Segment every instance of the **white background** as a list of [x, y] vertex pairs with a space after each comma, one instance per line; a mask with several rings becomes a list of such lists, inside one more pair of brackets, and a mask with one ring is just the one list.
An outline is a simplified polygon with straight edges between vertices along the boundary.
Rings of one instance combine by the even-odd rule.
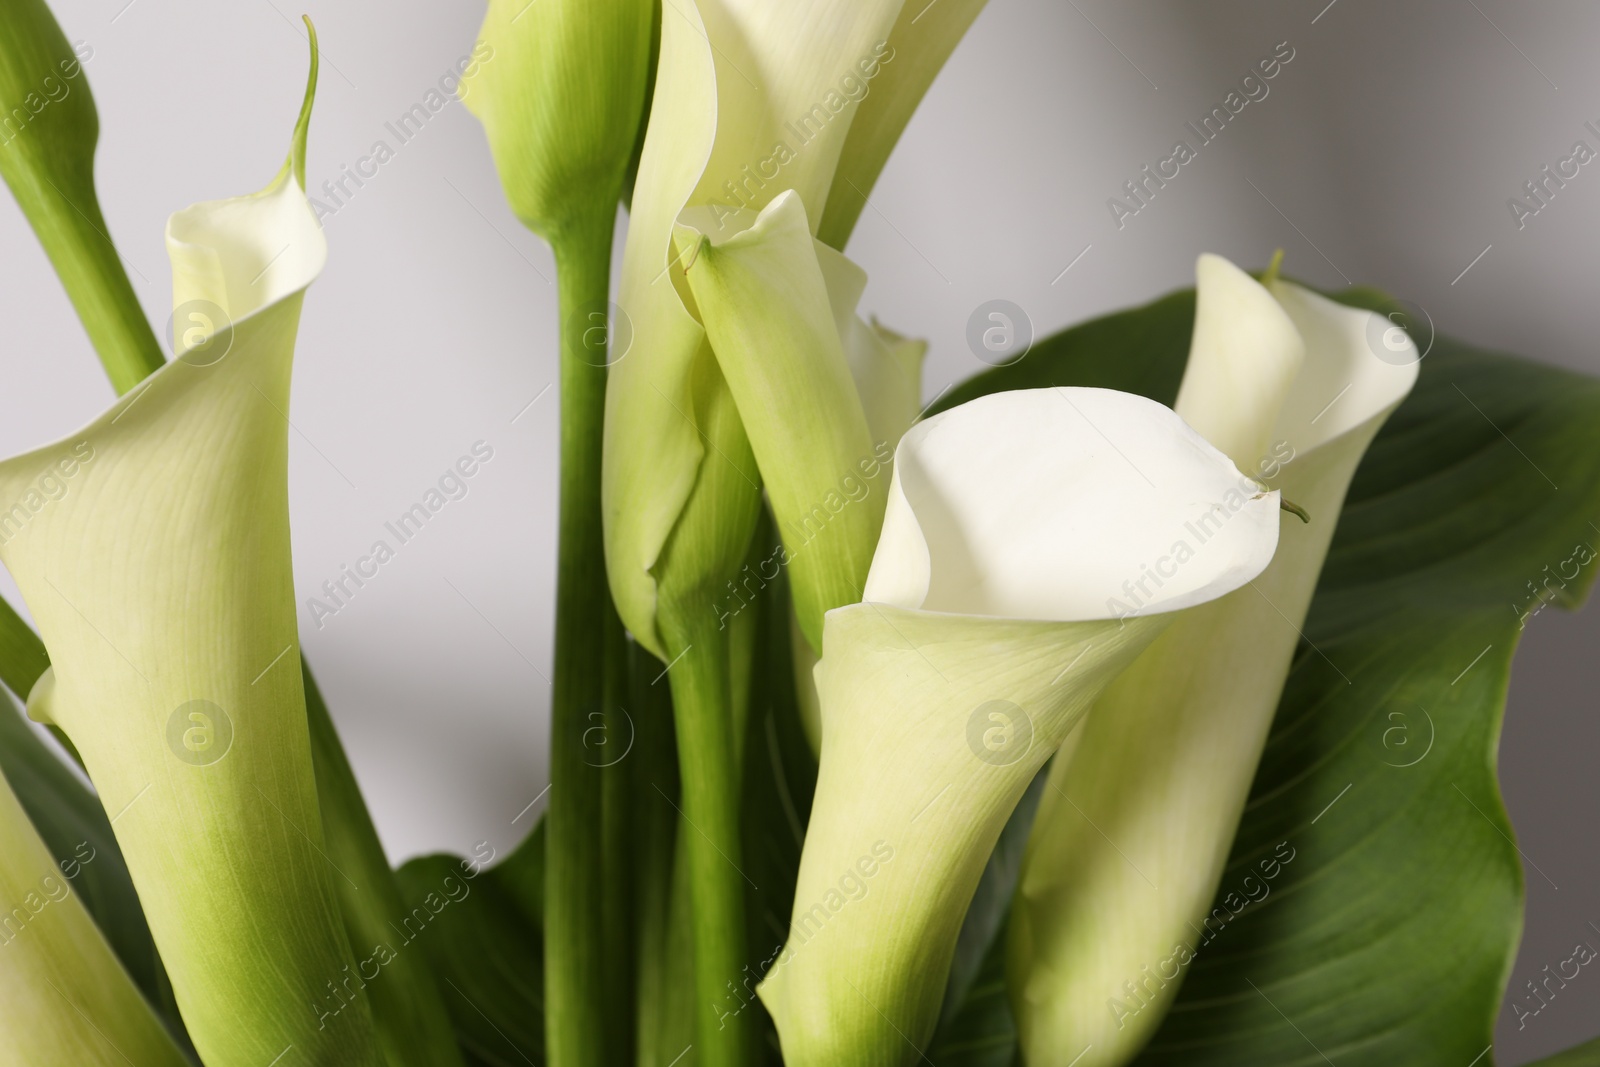
[[[1505, 201], [1581, 138], [1600, 146], [1583, 122], [1600, 119], [1600, 9], [1579, 0], [1335, 0], [993, 0], [928, 96], [881, 180], [849, 251], [873, 275], [862, 310], [932, 342], [926, 396], [980, 368], [962, 340], [970, 311], [997, 296], [1023, 306], [1040, 333], [1189, 284], [1195, 255], [1211, 250], [1257, 268], [1281, 245], [1289, 272], [1316, 284], [1371, 283], [1420, 303], [1443, 331], [1564, 365], [1598, 372], [1600, 169], [1589, 167], [1519, 231]], [[514, 819], [544, 788], [554, 560], [557, 397], [553, 388], [511, 422], [555, 378], [555, 297], [550, 252], [508, 214], [477, 123], [453, 102], [326, 223], [332, 259], [307, 300], [294, 386], [291, 476], [297, 583], [302, 601], [359, 554], [477, 440], [495, 448], [465, 499], [452, 504], [320, 630], [302, 607], [301, 629], [392, 859], [484, 841], [509, 849], [533, 821]], [[55, 0], [67, 36], [94, 47], [86, 68], [102, 116], [99, 181], [103, 206], [147, 312], [160, 325], [171, 304], [161, 233], [167, 214], [192, 202], [256, 190], [278, 170], [300, 99], [306, 55], [296, 10], [281, 0]], [[1500, 767], [1528, 872], [1529, 925], [1513, 988], [1586, 941], [1600, 948], [1594, 821], [1600, 802], [1593, 692], [1600, 621], [1547, 612], [1530, 625], [1513, 688]], [[313, 7], [325, 56], [307, 172], [313, 189], [359, 157], [472, 46], [481, 12], [475, 4], [319, 0]], [[0, 203], [0, 294], [8, 384], [0, 452], [10, 453], [66, 433], [109, 403], [111, 391], [37, 244], [9, 198]], [[1286, 40], [1296, 57], [1220, 138], [1120, 231], [1104, 204], [1143, 164], [1156, 162], [1261, 57]], [[1495, 1058], [1515, 1064], [1591, 1036], [1600, 1013], [1600, 977], [1586, 971], [1523, 1031], [1503, 1012]]]

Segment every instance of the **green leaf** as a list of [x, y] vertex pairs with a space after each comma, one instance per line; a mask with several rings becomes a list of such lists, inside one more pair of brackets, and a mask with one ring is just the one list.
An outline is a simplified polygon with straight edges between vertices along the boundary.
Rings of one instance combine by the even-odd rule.
[[[1303, 1063], [1461, 1065], [1486, 1051], [1521, 927], [1522, 873], [1494, 776], [1494, 758], [1511, 660], [1533, 581], [1564, 607], [1578, 603], [1592, 581], [1600, 515], [1600, 383], [1439, 337], [1424, 362], [1418, 387], [1376, 440], [1351, 490], [1219, 894], [1219, 908], [1245, 874], [1284, 841], [1293, 852], [1264, 900], [1244, 908], [1202, 945], [1176, 1003], [1139, 1064], [1231, 1065]], [[1109, 316], [1044, 341], [1020, 364], [987, 372], [951, 392], [944, 408], [998, 389], [1079, 384], [1131, 389], [1170, 403], [1180, 379], [1193, 315], [1193, 293], [1181, 291], [1140, 309]], [[1373, 291], [1353, 291], [1340, 299], [1382, 311], [1392, 305]]]
[[[1016, 1026], [1010, 1009], [1007, 989], [1005, 939], [1001, 935], [991, 944], [955, 1013], [942, 1023], [927, 1052], [927, 1060], [937, 1067], [1009, 1067], [1021, 1063]], [[1009, 898], [1005, 912], [1000, 916], [1002, 927], [1009, 913]]]
[[419, 955], [431, 965], [467, 1061], [491, 1067], [521, 1067], [545, 1063], [543, 926], [544, 827], [543, 823], [499, 866], [486, 870], [481, 862], [440, 854], [411, 859], [397, 871], [405, 911], [385, 946], [396, 960]]
[[1007, 998], [1005, 974], [1005, 930], [1029, 834], [1050, 774], [1049, 764], [1038, 773], [1008, 821], [986, 867], [959, 934], [938, 1029], [927, 1053], [936, 1067], [1008, 1067], [1017, 1056], [1017, 1033]]
[[[398, 880], [390, 866], [327, 707], [308, 665], [302, 659], [301, 665], [314, 770], [327, 859], [342, 875], [333, 881], [349, 942], [359, 962], [363, 962], [401, 926], [404, 910]], [[417, 953], [402, 954], [382, 968], [383, 980], [366, 984], [377, 1032], [389, 1067], [457, 1067], [461, 1062], [440, 986], [425, 958]]]

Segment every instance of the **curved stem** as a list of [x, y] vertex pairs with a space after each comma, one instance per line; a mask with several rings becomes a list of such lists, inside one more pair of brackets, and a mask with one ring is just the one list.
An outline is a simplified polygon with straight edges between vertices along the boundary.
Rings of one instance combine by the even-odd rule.
[[70, 192], [47, 182], [44, 186], [18, 179], [11, 190], [52, 263], [118, 395], [124, 394], [166, 362], [160, 346], [140, 305], [108, 233], [90, 176]]
[[597, 1067], [606, 1061], [608, 1019], [605, 1012], [605, 906], [602, 846], [604, 774], [584, 748], [584, 732], [597, 723], [590, 715], [604, 712], [604, 624], [609, 595], [604, 570], [599, 490], [606, 369], [606, 313], [614, 208], [609, 204], [551, 237], [558, 270], [561, 324], [559, 541], [550, 755], [551, 790], [548, 809], [545, 977], [549, 1061], [567, 1067]]

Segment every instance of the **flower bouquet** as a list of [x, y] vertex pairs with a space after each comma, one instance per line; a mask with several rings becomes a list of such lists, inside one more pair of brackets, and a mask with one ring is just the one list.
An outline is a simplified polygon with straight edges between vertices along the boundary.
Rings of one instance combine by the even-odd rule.
[[[261, 191], [179, 210], [165, 230], [173, 277], [171, 359], [143, 314], [98, 209], [93, 164], [99, 122], [81, 60], [42, 0], [11, 0], [0, 14], [0, 172], [59, 275], [120, 398], [89, 424], [0, 463], [0, 554], [31, 619], [0, 603], [0, 915], [0, 1064], [33, 1067], [465, 1067], [469, 1065], [901, 1067], [1486, 1063], [1522, 915], [1521, 870], [1493, 770], [1512, 651], [1530, 613], [1588, 591], [1600, 505], [1600, 384], [1431, 334], [1395, 298], [1364, 288], [1324, 294], [1290, 280], [1279, 253], [1257, 272], [1202, 254], [1192, 289], [1025, 344], [1004, 305], [976, 317], [970, 340], [995, 366], [927, 402], [921, 374], [927, 342], [861, 315], [866, 274], [844, 251], [892, 148], [982, 0], [490, 0], [479, 38], [446, 80], [483, 128], [510, 207], [555, 253], [561, 443], [548, 809], [512, 855], [425, 856], [392, 870], [298, 638], [287, 481], [291, 368], [300, 316], [329, 251], [305, 164], [320, 58], [309, 19], [310, 73], [282, 166]], [[337, 607], [384, 560], [364, 558], [324, 591]], [[596, 737], [621, 713], [632, 731], [621, 755]], [[493, 453], [464, 455], [439, 501]], [[611, 284], [620, 204], [627, 209], [619, 285]], [[1547, 1062], [1600, 1064], [1595, 1044]]]

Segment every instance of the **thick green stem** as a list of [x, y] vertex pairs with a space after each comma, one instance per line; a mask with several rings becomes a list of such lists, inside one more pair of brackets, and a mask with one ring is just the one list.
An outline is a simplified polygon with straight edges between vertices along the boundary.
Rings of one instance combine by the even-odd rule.
[[640, 1067], [665, 1067], [693, 1041], [692, 1022], [685, 1011], [674, 1010], [680, 995], [692, 984], [693, 962], [688, 951], [674, 951], [674, 938], [683, 938], [684, 931], [673, 922], [673, 882], [675, 853], [680, 822], [678, 768], [669, 684], [665, 679], [665, 666], [640, 646], [633, 647], [631, 712], [637, 729], [634, 755], [628, 760], [634, 808], [634, 879], [636, 906], [636, 1064]]
[[611, 602], [605, 598], [603, 628], [605, 678], [604, 745], [589, 745], [590, 757], [602, 770], [603, 818], [601, 833], [603, 886], [602, 919], [604, 942], [604, 986], [613, 1009], [606, 1032], [608, 1062], [620, 1066], [632, 1063], [634, 1051], [635, 928], [632, 786], [626, 760], [638, 758], [634, 753], [637, 731], [630, 689], [630, 658], [627, 639]]
[[11, 189], [49, 257], [118, 394], [124, 394], [165, 363], [161, 347], [146, 318], [110, 238], [93, 189], [92, 178], [87, 178], [78, 188], [19, 178]]
[[670, 673], [682, 785], [681, 807], [687, 827], [683, 832], [690, 874], [695, 972], [695, 1011], [698, 1063], [708, 1067], [741, 1067], [753, 1061], [756, 1013], [737, 1010], [742, 1002], [729, 990], [737, 990], [746, 964], [745, 893], [739, 814], [739, 784], [729, 663], [729, 632], [718, 627], [716, 613], [697, 603], [681, 618], [669, 618], [664, 606], [661, 628], [673, 663]]
[[602, 855], [604, 773], [585, 748], [585, 735], [604, 711], [604, 630], [609, 594], [604, 571], [600, 499], [600, 470], [606, 372], [607, 303], [614, 209], [608, 201], [604, 208], [551, 236], [558, 269], [561, 323], [559, 535], [550, 756], [551, 791], [547, 813], [546, 1014], [549, 1061], [562, 1067], [599, 1067], [606, 1062], [608, 1017], [606, 998], [605, 882]]

